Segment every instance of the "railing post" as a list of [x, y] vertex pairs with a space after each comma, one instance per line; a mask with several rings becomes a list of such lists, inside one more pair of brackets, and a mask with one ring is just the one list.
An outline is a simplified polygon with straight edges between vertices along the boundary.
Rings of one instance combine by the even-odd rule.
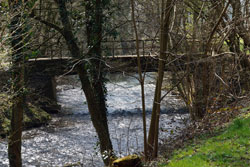
[[52, 59], [53, 51], [51, 46], [50, 50], [51, 48], [50, 53], [51, 51], [50, 55], [51, 60]]
[[60, 58], [61, 60], [63, 56], [62, 55], [62, 46], [60, 49]]
[[115, 46], [114, 45], [115, 41], [111, 42], [113, 43], [112, 55], [114, 59], [115, 53], [115, 49], [114, 48]]
[[143, 44], [142, 42], [143, 46], [143, 58], [145, 55], [144, 56], [145, 52], [144, 48], [145, 50], [144, 45], [144, 40], [142, 40]]

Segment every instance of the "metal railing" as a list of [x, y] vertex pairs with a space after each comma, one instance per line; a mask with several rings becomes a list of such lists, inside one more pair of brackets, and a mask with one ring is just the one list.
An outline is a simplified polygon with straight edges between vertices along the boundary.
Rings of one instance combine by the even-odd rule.
[[[122, 40], [118, 41], [103, 41], [102, 44], [102, 55], [111, 57], [129, 55], [136, 55], [136, 40]], [[141, 56], [152, 54], [154, 51], [159, 49], [159, 41], [156, 39], [147, 39], [145, 40], [139, 40], [139, 52]]]

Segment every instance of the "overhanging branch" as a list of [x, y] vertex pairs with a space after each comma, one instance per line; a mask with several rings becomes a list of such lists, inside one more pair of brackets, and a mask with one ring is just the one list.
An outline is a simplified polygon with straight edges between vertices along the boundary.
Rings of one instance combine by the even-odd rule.
[[41, 19], [40, 17], [36, 16], [35, 15], [33, 11], [30, 15], [30, 17], [44, 24], [49, 27], [54, 29], [60, 33], [64, 36], [64, 32], [62, 28], [61, 28], [57, 25], [47, 21]]

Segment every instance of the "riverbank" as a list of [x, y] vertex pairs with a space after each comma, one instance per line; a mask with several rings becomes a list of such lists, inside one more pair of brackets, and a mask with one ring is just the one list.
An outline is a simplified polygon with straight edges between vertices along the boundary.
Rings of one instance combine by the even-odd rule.
[[[56, 113], [57, 108], [60, 108], [54, 104], [50, 103], [42, 96], [36, 93], [32, 92], [30, 88], [29, 87], [28, 92], [26, 95], [26, 101], [27, 101], [24, 107], [23, 127], [24, 129], [25, 130], [46, 125], [51, 119], [50, 113]], [[1, 68], [0, 69], [0, 138], [4, 138], [7, 136], [10, 129], [10, 124], [12, 99], [10, 91], [11, 83], [11, 72], [7, 70], [9, 66], [1, 66], [4, 64], [0, 64]]]
[[162, 153], [163, 157], [161, 158], [151, 166], [166, 167], [197, 167], [228, 166], [235, 166], [246, 167], [250, 166], [250, 144], [249, 140], [250, 136], [250, 106], [242, 108], [240, 107], [225, 108], [213, 113], [202, 121], [193, 125], [182, 135], [181, 139], [176, 140], [172, 145], [175, 149], [168, 146], [171, 142], [171, 141], [166, 142], [162, 147], [165, 145], [164, 151]]
[[[28, 129], [41, 126], [46, 124], [51, 120], [51, 116], [46, 112], [38, 107], [30, 103], [28, 103], [25, 105], [23, 122], [24, 129]], [[0, 94], [0, 138], [2, 138], [6, 137], [10, 129], [11, 106], [11, 102], [10, 98], [7, 94], [1, 93]]]

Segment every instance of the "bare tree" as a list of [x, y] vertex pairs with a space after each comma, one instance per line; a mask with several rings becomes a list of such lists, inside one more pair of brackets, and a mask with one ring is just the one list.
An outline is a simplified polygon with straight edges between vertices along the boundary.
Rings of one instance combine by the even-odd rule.
[[23, 18], [22, 8], [24, 4], [23, 1], [19, 0], [18, 1], [10, 0], [9, 5], [11, 16], [10, 27], [11, 39], [12, 55], [11, 53], [12, 59], [12, 69], [13, 91], [13, 95], [11, 111], [11, 128], [8, 143], [8, 147], [9, 165], [12, 167], [21, 167], [22, 165], [21, 151], [22, 137], [22, 126], [24, 106], [25, 102], [24, 90], [24, 60], [25, 56], [23, 52], [25, 48], [25, 39], [24, 34], [25, 34]]
[[167, 0], [165, 4], [165, 2], [166, 1], [162, 0], [162, 5], [161, 24], [160, 45], [160, 54], [158, 62], [158, 70], [156, 86], [155, 90], [155, 94], [153, 102], [153, 106], [151, 120], [148, 138], [148, 151], [153, 154], [152, 157], [155, 158], [157, 157], [158, 149], [158, 141], [159, 125], [160, 111], [161, 95], [162, 85], [165, 67], [167, 55], [167, 49], [169, 37], [168, 33], [169, 33], [171, 22], [171, 17], [173, 6], [174, 1], [172, 0]]
[[147, 136], [146, 121], [146, 117], [145, 100], [144, 85], [145, 73], [143, 76], [142, 70], [140, 57], [139, 48], [139, 38], [137, 28], [135, 17], [135, 13], [134, 0], [131, 0], [132, 19], [133, 23], [134, 30], [136, 39], [136, 46], [137, 62], [139, 78], [139, 82], [141, 87], [141, 92], [142, 110], [143, 125], [144, 141], [144, 148], [145, 158], [147, 161], [148, 157], [148, 151], [147, 146], [148, 148], [147, 141]]

